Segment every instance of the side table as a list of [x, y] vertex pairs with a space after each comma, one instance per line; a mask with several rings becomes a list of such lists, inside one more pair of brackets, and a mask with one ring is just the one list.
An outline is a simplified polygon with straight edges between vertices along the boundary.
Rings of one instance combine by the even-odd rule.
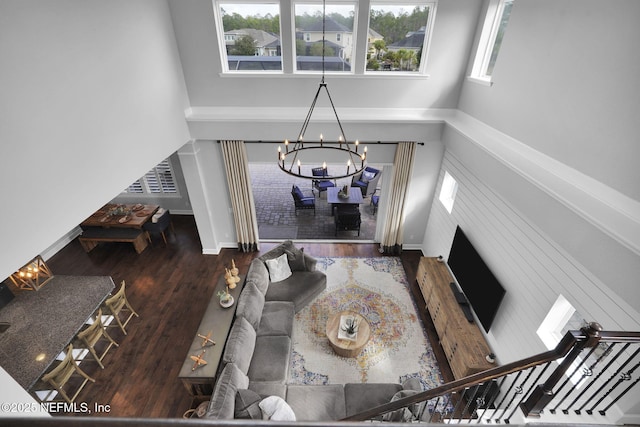
[[[236, 302], [231, 307], [225, 308], [221, 306], [217, 295], [218, 291], [223, 291], [226, 287], [226, 282], [223, 276], [217, 282], [216, 287], [189, 349], [178, 376], [192, 396], [207, 396], [212, 394], [215, 381], [225, 343], [232, 325], [239, 295], [244, 285], [244, 276], [241, 276], [236, 288], [228, 290]], [[195, 363], [191, 356], [199, 356], [208, 363], [194, 368]], [[210, 344], [203, 346], [204, 339], [200, 336], [207, 336], [211, 333], [210, 339], [215, 341], [215, 345]]]

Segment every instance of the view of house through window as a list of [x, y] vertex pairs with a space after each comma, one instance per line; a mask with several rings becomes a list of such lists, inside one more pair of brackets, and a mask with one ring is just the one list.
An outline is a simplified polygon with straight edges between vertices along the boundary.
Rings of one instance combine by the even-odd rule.
[[224, 54], [229, 71], [256, 70], [273, 70], [278, 71], [282, 70], [279, 6], [278, 2], [272, 3], [242, 3], [230, 2], [228, 3], [220, 3], [218, 11], [221, 16], [225, 49]]
[[415, 72], [420, 70], [429, 30], [430, 6], [422, 4], [382, 4], [372, 3], [370, 10], [367, 49], [367, 71], [392, 71]]
[[[354, 35], [355, 4], [327, 4], [325, 10], [326, 18], [324, 23], [325, 57], [325, 71], [351, 71], [352, 58], [355, 50]], [[295, 30], [296, 70], [322, 70], [323, 10], [322, 2], [310, 3], [295, 3]]]

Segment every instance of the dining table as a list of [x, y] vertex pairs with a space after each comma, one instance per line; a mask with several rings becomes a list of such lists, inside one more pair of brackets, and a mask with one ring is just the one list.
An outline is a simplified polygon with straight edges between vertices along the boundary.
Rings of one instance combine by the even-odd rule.
[[334, 215], [334, 211], [337, 206], [343, 205], [347, 205], [356, 206], [356, 207], [364, 201], [362, 194], [359, 188], [349, 188], [348, 197], [341, 197], [339, 194], [341, 188], [337, 187], [327, 188], [327, 201], [331, 206], [331, 215]]
[[111, 227], [126, 228], [141, 228], [146, 222], [150, 220], [159, 208], [159, 205], [145, 204], [138, 203], [136, 204], [117, 204], [109, 203], [102, 207], [81, 223], [81, 227], [100, 227], [107, 228]]
[[96, 311], [113, 290], [115, 285], [111, 276], [74, 276], [56, 275], [42, 288], [36, 292], [21, 292], [0, 310], [0, 323], [9, 325], [0, 335], [0, 366], [19, 384], [26, 390], [31, 389], [83, 327], [87, 321]]

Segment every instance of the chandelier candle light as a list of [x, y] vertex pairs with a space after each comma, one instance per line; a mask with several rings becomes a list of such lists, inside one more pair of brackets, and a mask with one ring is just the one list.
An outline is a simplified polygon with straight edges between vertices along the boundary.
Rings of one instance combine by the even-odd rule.
[[[325, 173], [324, 177], [334, 179], [350, 177], [364, 171], [367, 153], [367, 147], [363, 147], [363, 152], [359, 153], [359, 141], [357, 140], [352, 144], [348, 142], [325, 80], [325, 47], [326, 43], [325, 36], [326, 5], [323, 0], [322, 27], [322, 78], [301, 129], [297, 140], [290, 149], [290, 140], [284, 139], [284, 152], [281, 146], [278, 146], [278, 166], [283, 172], [300, 178], [319, 179], [312, 174], [303, 173], [300, 155], [304, 150], [337, 150], [341, 152], [346, 160], [346, 174], [326, 176], [327, 164], [323, 162], [322, 166]], [[337, 141], [326, 141], [321, 133], [318, 141], [304, 141], [305, 134], [322, 88], [326, 93], [340, 131]]]

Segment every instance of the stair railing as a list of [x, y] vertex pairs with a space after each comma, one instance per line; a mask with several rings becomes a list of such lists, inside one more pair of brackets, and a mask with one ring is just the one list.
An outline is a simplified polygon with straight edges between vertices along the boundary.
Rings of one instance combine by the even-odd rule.
[[579, 415], [583, 412], [590, 415], [596, 411], [602, 416], [637, 384], [640, 378], [633, 379], [632, 375], [640, 366], [640, 332], [604, 332], [599, 324], [591, 323], [580, 330], [567, 332], [554, 349], [540, 354], [468, 376], [416, 394], [346, 417], [343, 421], [381, 420], [385, 421], [460, 422], [510, 423], [511, 419], [519, 412], [520, 416], [538, 418], [547, 407], [552, 415], [560, 409], [564, 415], [572, 412]]

